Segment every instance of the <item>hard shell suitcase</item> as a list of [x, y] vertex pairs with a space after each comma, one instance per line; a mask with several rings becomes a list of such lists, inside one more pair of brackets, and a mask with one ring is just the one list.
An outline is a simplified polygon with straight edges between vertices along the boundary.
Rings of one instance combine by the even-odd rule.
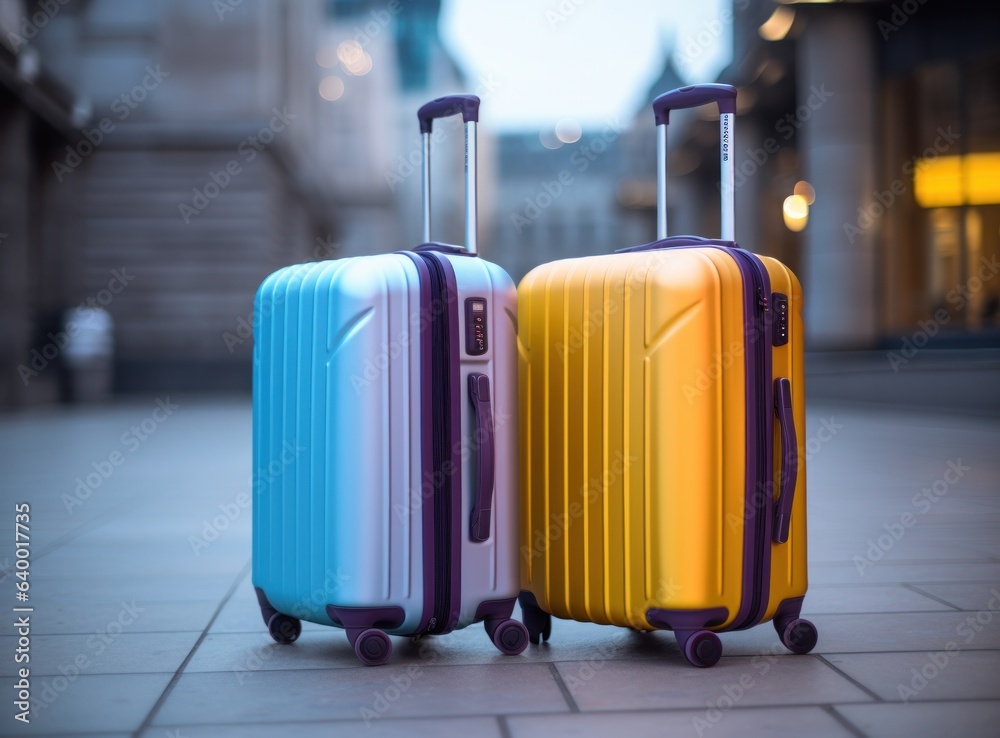
[[[472, 95], [436, 99], [418, 112], [424, 143], [424, 243], [413, 251], [321, 262], [283, 268], [265, 279], [256, 294], [253, 405], [253, 580], [264, 620], [273, 639], [286, 644], [298, 638], [302, 620], [344, 627], [358, 657], [365, 664], [383, 664], [392, 653], [389, 635], [443, 634], [481, 620], [500, 651], [520, 654], [528, 642], [524, 625], [509, 618], [519, 590], [517, 553], [516, 290], [506, 272], [476, 255], [476, 133], [479, 99]], [[461, 113], [466, 135], [466, 249], [430, 242], [430, 136], [433, 119]]]
[[[804, 426], [802, 295], [797, 277], [779, 261], [740, 249], [734, 240], [732, 129], [736, 91], [728, 85], [697, 85], [662, 94], [653, 104], [658, 131], [658, 241], [607, 255], [558, 261], [533, 269], [519, 285], [519, 319], [522, 523], [522, 607], [532, 643], [549, 636], [551, 616], [644, 629], [672, 629], [688, 662], [709, 667], [722, 655], [717, 631], [743, 629], [771, 619], [784, 645], [800, 654], [814, 648], [817, 629], [798, 616], [807, 587], [805, 466], [801, 430]], [[670, 110], [711, 103], [719, 104], [722, 166], [722, 240], [686, 236], [666, 237], [666, 133]]]

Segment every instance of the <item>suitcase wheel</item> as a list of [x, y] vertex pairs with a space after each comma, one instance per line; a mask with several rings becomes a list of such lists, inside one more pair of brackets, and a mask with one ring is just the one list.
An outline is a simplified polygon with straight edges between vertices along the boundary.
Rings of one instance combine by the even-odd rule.
[[783, 645], [795, 654], [807, 654], [816, 646], [818, 639], [818, 632], [813, 623], [806, 619], [796, 618], [791, 620], [775, 620], [774, 625]]
[[679, 645], [686, 660], [694, 666], [703, 668], [712, 666], [718, 662], [722, 654], [722, 646], [719, 637], [713, 632], [706, 630], [690, 632], [678, 632], [677, 637]]
[[548, 642], [551, 632], [552, 620], [552, 616], [546, 612], [528, 602], [521, 600], [522, 615], [527, 631], [530, 643], [537, 645], [543, 640]]
[[357, 657], [364, 664], [374, 666], [386, 663], [390, 658], [392, 651], [392, 644], [388, 634], [374, 627], [361, 632], [354, 641], [354, 650]]
[[300, 620], [281, 613], [275, 612], [268, 620], [267, 625], [268, 631], [271, 636], [277, 643], [284, 644], [289, 644], [295, 642], [301, 634], [302, 628]]
[[529, 638], [529, 630], [520, 622], [513, 619], [506, 619], [497, 624], [486, 621], [485, 626], [487, 631], [498, 650], [507, 655], [516, 655], [522, 653], [527, 646]]

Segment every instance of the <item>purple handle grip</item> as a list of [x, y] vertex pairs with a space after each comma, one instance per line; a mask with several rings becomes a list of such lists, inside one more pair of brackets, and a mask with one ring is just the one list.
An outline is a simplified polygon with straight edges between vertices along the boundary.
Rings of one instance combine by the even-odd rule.
[[432, 132], [432, 121], [437, 118], [442, 118], [461, 113], [465, 123], [472, 121], [478, 123], [479, 115], [480, 98], [475, 95], [468, 95], [464, 94], [440, 97], [422, 106], [418, 111], [421, 134], [428, 134]]
[[707, 83], [678, 88], [659, 95], [652, 103], [656, 125], [665, 125], [669, 123], [669, 114], [671, 110], [696, 107], [714, 102], [718, 104], [720, 114], [736, 114], [736, 89], [730, 84]]
[[783, 457], [783, 464], [780, 479], [780, 494], [774, 514], [773, 539], [775, 543], [785, 543], [788, 539], [792, 506], [797, 481], [799, 459], [796, 433], [793, 414], [790, 381], [786, 378], [779, 378], [774, 381], [775, 410], [780, 427]]
[[731, 248], [738, 248], [736, 242], [689, 235], [678, 235], [640, 245], [618, 249], [614, 253], [625, 253], [657, 250], [678, 247], [703, 246], [719, 246]]
[[495, 467], [494, 426], [490, 399], [490, 383], [487, 375], [480, 373], [471, 373], [468, 380], [469, 396], [475, 409], [476, 427], [474, 440], [476, 451], [476, 495], [471, 517], [470, 533], [472, 540], [481, 542], [488, 540], [490, 533], [492, 506], [495, 480]]

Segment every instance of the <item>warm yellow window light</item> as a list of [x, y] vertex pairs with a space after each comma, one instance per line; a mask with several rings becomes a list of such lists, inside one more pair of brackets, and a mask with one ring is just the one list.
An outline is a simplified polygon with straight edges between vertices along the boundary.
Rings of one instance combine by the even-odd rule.
[[972, 205], [1000, 204], [1000, 153], [977, 153], [958, 156], [943, 156], [932, 159], [920, 159], [914, 169], [914, 188], [916, 199], [919, 205], [926, 208]]

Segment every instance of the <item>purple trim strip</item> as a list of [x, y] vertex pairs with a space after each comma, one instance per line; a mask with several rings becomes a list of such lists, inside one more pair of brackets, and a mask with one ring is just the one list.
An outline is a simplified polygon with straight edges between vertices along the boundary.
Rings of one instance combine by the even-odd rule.
[[451, 632], [457, 625], [460, 617], [462, 600], [461, 579], [463, 517], [461, 513], [464, 494], [462, 483], [462, 394], [460, 365], [461, 341], [459, 327], [459, 309], [457, 279], [450, 261], [445, 256], [437, 256], [443, 268], [448, 294], [449, 333], [452, 343], [449, 387], [451, 392], [450, 403], [452, 436], [450, 440], [451, 456], [451, 498], [452, 506], [451, 525], [452, 554], [451, 573], [451, 606], [447, 630]]
[[627, 253], [657, 250], [670, 248], [689, 247], [701, 247], [714, 246], [726, 248], [739, 248], [736, 242], [690, 235], [676, 235], [645, 244], [617, 249], [614, 253]]
[[461, 431], [462, 409], [460, 378], [460, 335], [458, 325], [458, 289], [454, 269], [446, 256], [433, 252], [424, 255], [438, 262], [445, 282], [446, 298], [449, 321], [448, 331], [453, 344], [450, 354], [450, 364], [448, 368], [450, 396], [448, 406], [442, 411], [451, 413], [451, 437], [448, 441], [451, 451], [445, 483], [450, 491], [448, 498], [452, 503], [451, 526], [451, 576], [450, 599], [447, 624], [443, 629], [435, 632], [449, 632], [455, 628], [459, 620], [461, 609], [461, 546], [463, 522], [461, 512], [463, 496], [462, 481], [462, 438]]
[[[770, 284], [766, 269], [755, 255], [742, 249], [734, 249], [733, 254], [744, 276], [745, 318], [747, 381], [747, 513], [745, 517], [745, 535], [743, 584], [744, 592], [739, 612], [732, 629], [745, 629], [758, 624], [766, 611], [769, 593], [771, 522], [773, 502], [773, 466], [772, 445], [773, 427], [771, 370], [771, 320], [762, 320], [764, 335], [757, 335], [756, 320], [758, 306], [751, 269], [755, 270], [761, 281], [762, 295], [770, 295]], [[763, 381], [757, 376], [756, 345], [758, 341], [763, 342]], [[762, 413], [764, 421], [764, 438], [760, 438], [756, 427]], [[755, 470], [763, 457], [763, 478], [756, 479]], [[759, 576], [755, 570], [758, 549], [760, 550], [761, 566]], [[759, 515], [763, 517], [761, 535], [756, 535]], [[751, 608], [755, 593], [758, 601], [757, 608]], [[763, 386], [763, 396], [758, 396], [758, 386]]]
[[429, 270], [422, 258], [409, 252], [400, 252], [408, 255], [418, 270], [420, 290], [420, 350], [421, 392], [421, 476], [417, 483], [420, 492], [423, 551], [422, 567], [424, 586], [424, 600], [422, 617], [415, 633], [424, 633], [433, 615], [436, 579], [435, 574], [433, 497], [429, 499], [424, 485], [426, 480], [434, 480], [433, 459], [433, 406], [431, 389], [432, 367], [432, 312], [433, 308]]

